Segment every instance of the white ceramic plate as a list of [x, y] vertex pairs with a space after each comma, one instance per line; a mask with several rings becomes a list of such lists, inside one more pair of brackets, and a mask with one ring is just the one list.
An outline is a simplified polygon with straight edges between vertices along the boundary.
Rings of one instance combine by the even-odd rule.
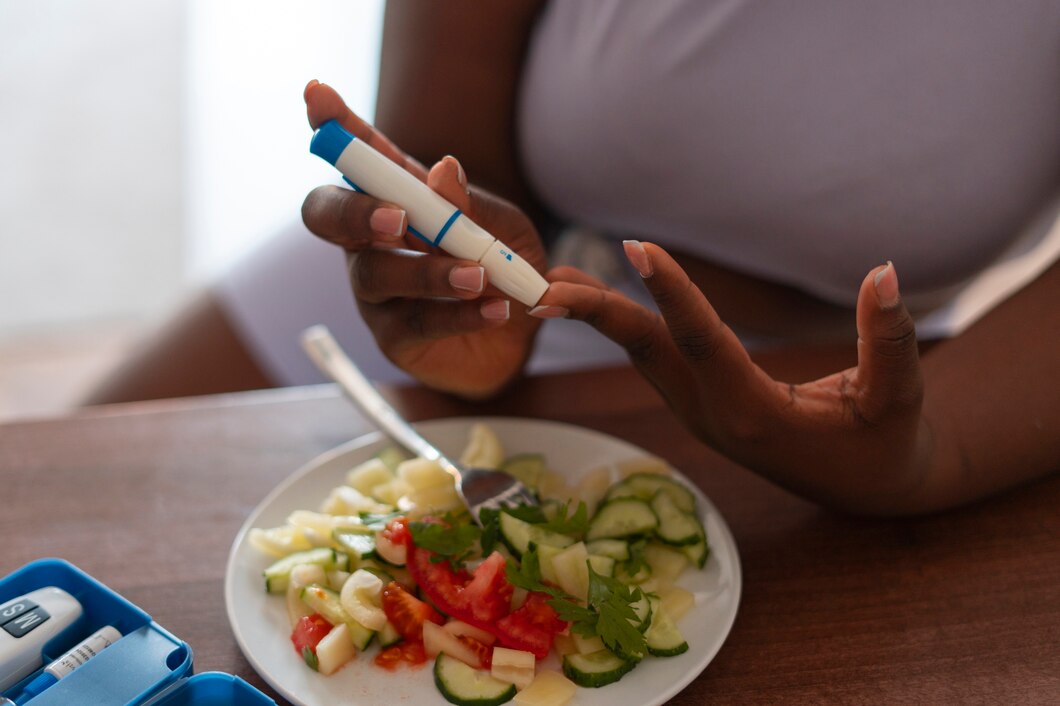
[[[332, 488], [343, 483], [347, 470], [371, 457], [388, 443], [377, 431], [341, 446], [310, 462], [273, 490], [250, 515], [234, 541], [226, 570], [225, 597], [230, 624], [241, 650], [261, 677], [290, 701], [301, 706], [380, 706], [392, 704], [445, 704], [433, 683], [431, 667], [385, 671], [372, 664], [375, 647], [328, 678], [310, 670], [291, 646], [284, 599], [264, 592], [262, 571], [272, 560], [251, 547], [246, 539], [249, 528], [282, 526], [290, 512], [297, 509], [316, 509]], [[735, 541], [719, 512], [699, 490], [694, 488], [712, 552], [704, 571], [687, 570], [678, 583], [695, 595], [695, 607], [678, 623], [691, 648], [684, 655], [668, 658], [647, 658], [620, 682], [598, 689], [579, 689], [571, 704], [575, 706], [652, 706], [664, 703], [691, 682], [710, 662], [728, 635], [736, 615], [741, 589], [741, 572]], [[417, 423], [419, 431], [447, 454], [458, 455], [467, 443], [469, 428], [475, 422], [487, 422], [503, 441], [506, 454], [537, 452], [545, 454], [548, 467], [577, 479], [579, 475], [606, 464], [648, 455], [643, 449], [599, 432], [563, 424], [527, 419], [497, 418], [459, 418]], [[550, 656], [546, 664], [558, 668], [556, 657]]]

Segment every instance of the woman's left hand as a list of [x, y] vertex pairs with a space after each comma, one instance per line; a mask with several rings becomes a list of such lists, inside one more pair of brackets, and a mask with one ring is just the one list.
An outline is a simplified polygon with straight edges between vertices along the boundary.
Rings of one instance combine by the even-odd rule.
[[709, 301], [680, 267], [660, 246], [627, 240], [626, 251], [658, 305], [661, 317], [573, 268], [557, 268], [548, 274], [553, 283], [538, 306], [551, 307], [544, 315], [567, 316], [587, 322], [626, 349], [633, 363], [657, 388], [685, 425], [702, 440], [736, 461], [795, 492], [833, 507], [868, 514], [896, 514], [933, 509], [938, 501], [929, 474], [935, 446], [931, 430], [922, 415], [923, 385], [913, 320], [900, 298], [896, 271], [892, 263], [872, 270], [862, 283], [857, 304], [858, 365], [806, 384], [788, 384], [773, 379], [754, 363], [732, 330], [720, 320]]

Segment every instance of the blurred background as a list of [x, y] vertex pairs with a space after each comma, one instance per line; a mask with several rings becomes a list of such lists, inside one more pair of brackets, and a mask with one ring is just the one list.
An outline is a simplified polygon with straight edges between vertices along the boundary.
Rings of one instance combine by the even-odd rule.
[[148, 331], [176, 309], [198, 287], [223, 274], [227, 266], [299, 214], [302, 198], [312, 186], [334, 180], [330, 167], [308, 153], [310, 134], [300, 93], [311, 77], [330, 82], [363, 117], [373, 118], [384, 0], [308, 0], [296, 3], [242, 0], [156, 0], [147, 4], [130, 0], [0, 0], [0, 422], [61, 412], [68, 409]]

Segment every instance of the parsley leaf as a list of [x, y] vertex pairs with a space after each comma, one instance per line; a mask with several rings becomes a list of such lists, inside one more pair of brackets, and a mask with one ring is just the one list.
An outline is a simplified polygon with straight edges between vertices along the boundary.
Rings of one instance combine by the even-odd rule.
[[480, 539], [481, 550], [483, 556], [489, 556], [492, 552], [497, 544], [499, 536], [499, 511], [491, 508], [481, 508], [479, 517], [482, 527], [482, 531]]
[[542, 529], [570, 536], [577, 537], [583, 536], [588, 527], [588, 508], [584, 502], [579, 502], [573, 514], [568, 519], [567, 515], [569, 503], [565, 503], [560, 506], [554, 518], [540, 525]]
[[532, 524], [537, 524], [546, 522], [547, 518], [540, 506], [532, 505], [521, 505], [504, 509], [504, 512], [516, 518]]
[[639, 621], [631, 605], [642, 599], [643, 594], [639, 588], [632, 588], [612, 578], [597, 574], [589, 564], [589, 586], [588, 601], [590, 606], [595, 609], [598, 615], [596, 631], [608, 648], [624, 656], [643, 655], [646, 650], [645, 637], [635, 626]]
[[434, 552], [440, 556], [447, 558], [454, 563], [459, 563], [467, 559], [472, 553], [472, 549], [481, 536], [481, 530], [472, 523], [465, 523], [461, 524], [451, 523], [445, 524], [433, 522], [423, 522], [415, 521], [409, 523], [414, 545]]
[[570, 595], [558, 588], [544, 583], [540, 569], [540, 562], [536, 548], [532, 546], [523, 553], [521, 563], [516, 563], [514, 559], [509, 559], [506, 568], [506, 577], [512, 585], [530, 591], [544, 593], [557, 599], [563, 599], [563, 603], [574, 599]]
[[647, 544], [646, 540], [641, 540], [629, 543], [629, 558], [621, 564], [626, 576], [630, 577], [634, 577], [648, 566], [645, 557], [645, 548]]

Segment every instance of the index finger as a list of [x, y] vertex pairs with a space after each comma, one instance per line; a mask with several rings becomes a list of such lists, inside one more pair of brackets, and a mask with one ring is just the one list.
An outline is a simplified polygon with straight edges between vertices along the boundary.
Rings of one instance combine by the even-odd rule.
[[632, 363], [667, 396], [678, 385], [687, 384], [689, 369], [670, 339], [665, 323], [660, 316], [590, 277], [573, 268], [558, 268], [549, 273], [550, 286], [536, 308], [530, 313], [547, 317], [565, 309], [567, 317], [587, 323], [605, 336], [626, 349]]
[[416, 160], [401, 150], [387, 137], [357, 115], [345, 103], [339, 94], [331, 86], [312, 80], [305, 88], [304, 97], [307, 107], [307, 114], [311, 127], [315, 130], [322, 124], [334, 118], [349, 132], [423, 181], [427, 179], [427, 169]]

